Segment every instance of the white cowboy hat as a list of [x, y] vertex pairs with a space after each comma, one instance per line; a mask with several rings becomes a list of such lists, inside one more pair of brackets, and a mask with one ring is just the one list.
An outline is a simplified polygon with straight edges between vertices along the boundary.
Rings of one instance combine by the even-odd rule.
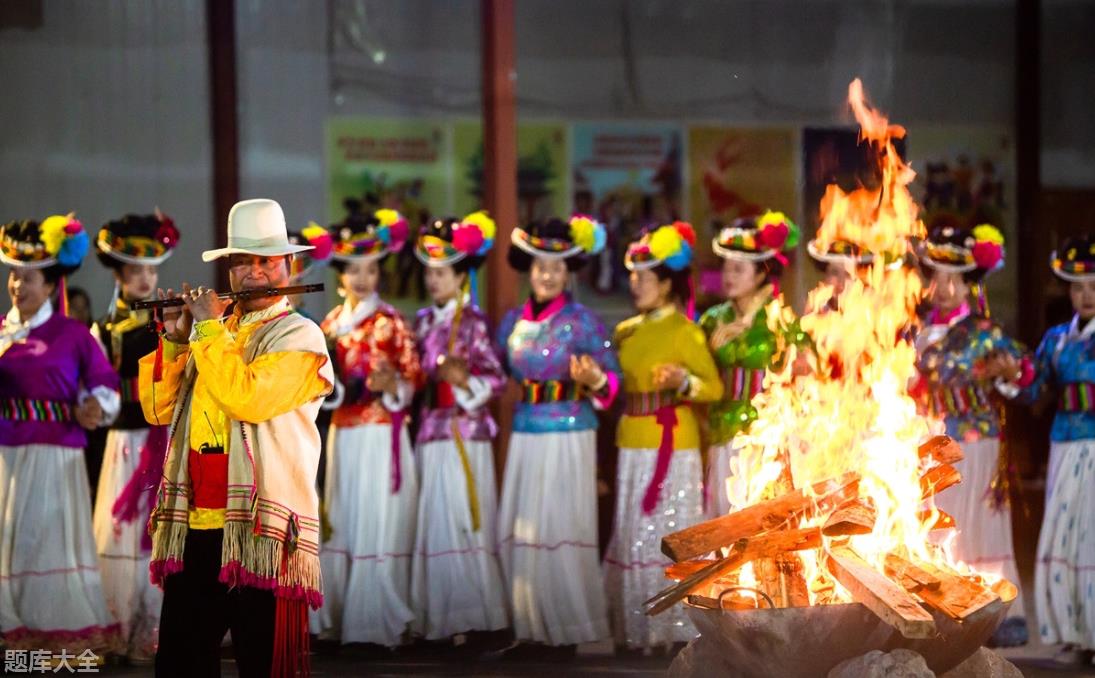
[[268, 199], [252, 199], [235, 203], [228, 216], [228, 238], [227, 247], [203, 252], [202, 259], [207, 262], [235, 253], [249, 254], [259, 256], [282, 256], [311, 250], [315, 247], [308, 245], [294, 245], [289, 241], [284, 214], [281, 207], [276, 201]]

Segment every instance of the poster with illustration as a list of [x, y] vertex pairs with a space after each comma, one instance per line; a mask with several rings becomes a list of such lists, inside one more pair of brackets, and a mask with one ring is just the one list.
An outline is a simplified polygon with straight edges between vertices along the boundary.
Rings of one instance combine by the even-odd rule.
[[[708, 244], [721, 227], [740, 217], [757, 216], [769, 209], [786, 213], [792, 219], [798, 219], [796, 180], [797, 147], [795, 130], [791, 128], [740, 128], [699, 124], [688, 129], [689, 200], [690, 215], [701, 243]], [[700, 270], [699, 291], [709, 297], [721, 295], [721, 260], [705, 245], [697, 248], [697, 265]]]
[[[327, 124], [328, 224], [340, 222], [353, 211], [371, 211], [383, 207], [397, 209], [408, 219], [411, 233], [416, 233], [419, 225], [432, 215], [447, 214], [451, 211], [451, 149], [447, 123], [427, 120], [397, 120], [363, 117], [332, 118]], [[425, 300], [421, 266], [413, 254], [413, 238], [398, 255], [388, 258], [383, 273], [383, 290], [391, 298], [412, 298], [416, 303]]]
[[575, 211], [595, 216], [605, 224], [608, 234], [608, 244], [603, 253], [594, 260], [589, 276], [595, 289], [602, 294], [627, 290], [626, 273], [622, 262], [627, 243], [643, 229], [671, 222], [682, 216], [683, 131], [680, 125], [624, 123], [577, 123], [572, 128], [571, 154], [573, 205]]
[[[561, 123], [518, 123], [517, 132], [517, 160], [518, 216], [522, 223], [553, 216], [568, 217], [570, 201], [566, 191], [568, 165], [567, 154], [567, 127]], [[454, 194], [456, 212], [462, 215], [483, 208], [483, 146], [482, 125], [477, 121], [460, 121], [453, 125]]]
[[1003, 128], [954, 126], [914, 126], [909, 129], [908, 152], [910, 163], [917, 175], [912, 186], [913, 194], [922, 209], [922, 219], [928, 229], [949, 224], [972, 227], [984, 223], [996, 225], [1005, 236], [1006, 265], [987, 279], [986, 286], [992, 312], [1007, 326], [1014, 327], [1016, 312], [1013, 301], [1017, 293], [1017, 257], [1021, 255], [1014, 245], [1017, 235], [1017, 217], [1015, 197], [1015, 150], [1011, 133]]

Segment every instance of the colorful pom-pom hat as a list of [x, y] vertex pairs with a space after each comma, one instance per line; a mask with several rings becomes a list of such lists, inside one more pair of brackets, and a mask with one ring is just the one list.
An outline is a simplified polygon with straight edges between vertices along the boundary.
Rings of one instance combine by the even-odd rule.
[[1071, 282], [1080, 282], [1095, 279], [1095, 237], [1089, 234], [1068, 238], [1062, 247], [1051, 255], [1050, 263], [1053, 273], [1064, 280]]
[[96, 247], [103, 265], [114, 267], [118, 264], [159, 265], [171, 256], [180, 239], [180, 234], [172, 219], [163, 213], [157, 208], [152, 215], [129, 214], [119, 219], [108, 222], [99, 229], [96, 239]]
[[483, 211], [479, 211], [461, 218], [436, 219], [423, 227], [415, 244], [415, 255], [425, 265], [431, 267], [449, 266], [469, 258], [473, 260], [472, 268], [477, 267], [493, 245], [496, 232], [496, 223]]
[[14, 221], [0, 226], [0, 261], [15, 268], [42, 269], [57, 265], [71, 271], [80, 266], [89, 249], [89, 238], [81, 223], [71, 213], [67, 215], [56, 215], [48, 217], [41, 222], [32, 220]]
[[1005, 255], [1003, 234], [994, 226], [989, 224], [981, 224], [971, 229], [967, 227], [946, 224], [933, 228], [923, 243], [923, 254], [921, 260], [924, 265], [937, 270], [965, 274], [972, 279], [979, 279], [1003, 267]]
[[691, 265], [696, 238], [695, 232], [691, 224], [681, 221], [677, 221], [672, 224], [664, 225], [645, 233], [628, 247], [625, 257], [625, 265], [628, 270], [642, 270], [664, 265], [674, 271], [684, 270]]
[[333, 225], [326, 243], [318, 226], [311, 224], [302, 233], [309, 243], [329, 252], [331, 257], [340, 261], [373, 261], [401, 250], [410, 234], [407, 220], [398, 212], [392, 209], [381, 209], [371, 213], [367, 212], [353, 214], [341, 223]]
[[575, 214], [567, 221], [567, 234], [556, 234], [551, 236], [541, 235], [535, 224], [525, 227], [515, 227], [511, 232], [511, 244], [531, 256], [553, 259], [565, 259], [576, 256], [597, 254], [604, 249], [606, 242], [606, 231], [604, 225], [587, 215]]
[[769, 211], [759, 217], [743, 217], [736, 219], [729, 225], [721, 229], [712, 242], [712, 248], [715, 254], [726, 259], [735, 259], [759, 262], [775, 257], [785, 260], [782, 253], [792, 251], [797, 245], [800, 238], [800, 231], [797, 225], [781, 212]]

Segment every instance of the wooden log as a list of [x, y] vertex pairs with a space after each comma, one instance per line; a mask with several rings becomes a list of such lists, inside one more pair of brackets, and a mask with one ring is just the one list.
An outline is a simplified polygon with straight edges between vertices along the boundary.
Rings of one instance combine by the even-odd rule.
[[921, 459], [931, 459], [940, 464], [953, 464], [964, 459], [964, 454], [960, 445], [952, 438], [946, 435], [940, 435], [932, 438], [918, 447], [918, 452]]
[[668, 609], [688, 595], [695, 592], [726, 573], [736, 570], [746, 563], [762, 558], [770, 558], [785, 552], [820, 548], [822, 543], [821, 530], [816, 527], [773, 532], [750, 539], [742, 539], [732, 545], [729, 554], [724, 558], [712, 561], [702, 569], [660, 592], [644, 603], [644, 610], [647, 615], [655, 615]]
[[948, 464], [941, 464], [930, 469], [920, 478], [920, 482], [922, 491], [922, 499], [927, 499], [961, 482], [961, 475], [958, 470]]
[[832, 537], [867, 534], [873, 531], [878, 511], [868, 499], [856, 498], [839, 506], [828, 517], [823, 527], [823, 535]]
[[945, 566], [931, 563], [917, 559], [910, 559], [913, 565], [940, 581], [939, 586], [919, 588], [913, 591], [927, 605], [960, 622], [964, 621], [981, 611], [995, 604], [1002, 604], [1001, 598], [996, 592], [970, 577], [966, 577]]
[[941, 583], [939, 578], [907, 560], [891, 553], [886, 555], [885, 562], [886, 575], [901, 584], [907, 591], [915, 593], [924, 589], [938, 589]]
[[780, 577], [780, 593], [781, 597], [776, 606], [780, 607], [806, 607], [810, 605], [809, 592], [805, 577], [805, 568], [800, 556], [794, 553], [786, 553], [776, 557], [775, 561]]
[[954, 518], [949, 514], [936, 508], [934, 511], [930, 510], [925, 510], [918, 513], [921, 524], [931, 521], [933, 513], [935, 514], [934, 522], [930, 528], [932, 531], [937, 530], [954, 529], [956, 525]]
[[661, 547], [663, 553], [676, 562], [698, 557], [734, 543], [740, 539], [752, 537], [769, 531], [789, 526], [793, 518], [805, 513], [809, 513], [842, 503], [855, 495], [858, 488], [859, 474], [849, 473], [841, 477], [814, 484], [809, 493], [799, 488], [774, 499], [762, 502], [733, 513], [715, 518], [663, 537]]
[[857, 602], [861, 603], [907, 638], [922, 639], [936, 636], [936, 626], [930, 613], [923, 609], [909, 593], [874, 569], [849, 547], [833, 547], [826, 551], [826, 563], [829, 570]]
[[715, 559], [694, 559], [672, 564], [665, 569], [665, 578], [680, 581], [692, 575], [715, 562]]

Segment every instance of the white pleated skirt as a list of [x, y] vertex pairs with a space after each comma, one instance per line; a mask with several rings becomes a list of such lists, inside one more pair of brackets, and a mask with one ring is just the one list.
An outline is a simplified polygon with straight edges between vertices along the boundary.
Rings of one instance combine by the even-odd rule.
[[321, 544], [320, 555], [324, 585], [324, 606], [311, 614], [310, 625], [312, 633], [346, 643], [373, 643], [391, 647], [401, 644], [414, 616], [410, 595], [411, 556], [414, 542], [418, 496], [418, 486], [412, 446], [406, 428], [401, 431], [399, 490], [393, 493], [392, 428], [390, 424], [375, 423], [343, 428], [332, 426], [328, 439], [324, 505], [331, 532], [329, 540]]
[[474, 476], [480, 519], [479, 529], [474, 529], [465, 472], [456, 444], [452, 440], [426, 442], [416, 449], [420, 483], [420, 496], [412, 566], [411, 600], [415, 616], [413, 630], [428, 639], [442, 639], [462, 632], [500, 630], [508, 625], [505, 591], [498, 560], [496, 539], [497, 499], [492, 448], [489, 442], [465, 441], [465, 450]]
[[674, 452], [657, 506], [651, 514], [644, 514], [641, 507], [643, 497], [656, 468], [657, 449], [621, 448], [619, 452], [613, 530], [605, 557], [605, 585], [613, 634], [616, 643], [633, 648], [653, 647], [692, 640], [698, 633], [679, 605], [654, 617], [644, 616], [642, 603], [672, 583], [664, 577], [664, 569], [673, 562], [660, 551], [661, 537], [703, 521], [703, 471], [700, 453], [695, 449], [678, 450]]
[[63, 649], [88, 648], [101, 652], [119, 650], [119, 627], [107, 608], [92, 528], [89, 483], [82, 449], [47, 445], [28, 445], [15, 447], [0, 446], [0, 620], [5, 645], [11, 649], [43, 649], [58, 652]]
[[567, 432], [533, 433], [514, 432], [510, 438], [499, 517], [499, 550], [516, 638], [553, 645], [569, 645], [596, 641], [609, 636], [602, 572], [599, 558], [596, 483], [596, 430]]
[[[136, 519], [128, 522], [118, 522], [113, 515], [113, 505], [132, 478], [140, 463], [141, 450], [148, 436], [148, 429], [110, 430], [107, 436], [93, 515], [93, 529], [102, 576], [103, 591], [108, 608], [120, 625], [122, 639], [129, 657], [151, 659], [156, 651], [159, 621], [162, 604], [162, 591], [151, 583], [149, 568], [151, 552], [141, 545], [147, 530], [147, 518], [152, 506], [143, 505]], [[155, 490], [147, 494], [149, 504], [155, 499]]]
[[734, 508], [729, 498], [727, 483], [731, 475], [733, 460], [737, 457], [739, 450], [731, 440], [720, 444], [711, 446], [708, 450], [707, 472], [705, 477], [706, 509], [706, 516], [712, 518], [730, 513]]
[[1051, 458], [1055, 463], [1052, 486], [1047, 488], [1048, 499], [1039, 540], [1035, 573], [1035, 604], [1041, 640], [1045, 644], [1072, 643], [1086, 649], [1095, 649], [1095, 438], [1075, 441], [1052, 443]]
[[[951, 543], [950, 549], [957, 558], [979, 571], [1001, 576], [1020, 588], [1020, 579], [1015, 557], [1010, 506], [1006, 505], [998, 509], [990, 501], [991, 485], [996, 475], [1000, 447], [998, 438], [985, 438], [977, 441], [961, 443], [965, 458], [953, 465], [962, 475], [961, 483], [935, 495], [935, 506], [954, 517], [957, 527], [956, 535], [939, 532], [933, 534], [933, 538]], [[1022, 589], [1009, 609], [1008, 617], [1025, 617]]]

